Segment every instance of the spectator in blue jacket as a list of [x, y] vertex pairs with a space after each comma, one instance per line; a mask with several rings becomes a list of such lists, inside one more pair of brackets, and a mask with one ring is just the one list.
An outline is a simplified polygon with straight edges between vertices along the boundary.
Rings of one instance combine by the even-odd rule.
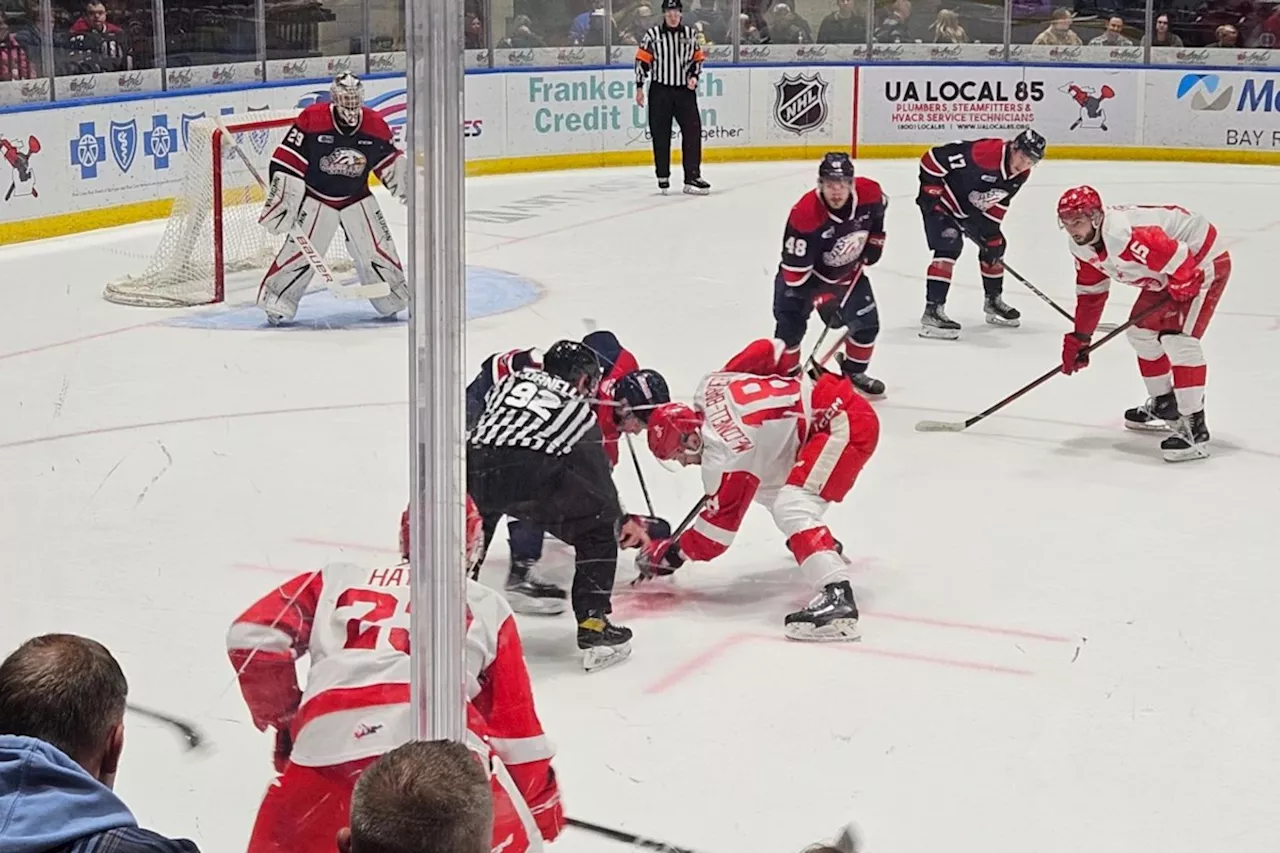
[[127, 681], [118, 663], [102, 644], [75, 635], [51, 634], [28, 640], [0, 664], [0, 852], [18, 853], [199, 853], [195, 844], [187, 840], [172, 840], [138, 827], [131, 812], [112, 790], [123, 747]]

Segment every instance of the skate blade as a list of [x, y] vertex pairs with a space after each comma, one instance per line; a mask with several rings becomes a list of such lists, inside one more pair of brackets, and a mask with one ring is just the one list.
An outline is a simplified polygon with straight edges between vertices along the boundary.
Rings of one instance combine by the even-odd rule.
[[924, 325], [919, 332], [919, 337], [928, 339], [947, 340], [954, 340], [958, 339], [960, 334], [959, 330], [953, 330], [941, 329], [937, 327]]
[[868, 400], [875, 401], [884, 400], [887, 396], [887, 390], [879, 393], [871, 393], [860, 388], [855, 385], [854, 388], [861, 396]]
[[1136, 432], [1147, 433], [1162, 433], [1169, 432], [1170, 428], [1166, 422], [1160, 421], [1149, 423], [1140, 423], [1125, 421], [1124, 424], [1125, 428]]
[[535, 598], [507, 590], [506, 595], [509, 604], [514, 612], [526, 615], [559, 615], [567, 610], [567, 601], [563, 599]]
[[709, 195], [710, 191], [709, 188], [705, 189], [694, 187], [689, 185], [685, 185], [682, 191], [686, 194], [704, 196]]
[[808, 642], [842, 642], [859, 641], [861, 637], [857, 619], [834, 619], [827, 625], [818, 627], [805, 623], [794, 623], [784, 626], [784, 635], [790, 639]]
[[1165, 461], [1170, 462], [1182, 462], [1208, 458], [1211, 454], [1207, 443], [1197, 444], [1185, 449], [1173, 450], [1162, 450]]
[[1004, 318], [998, 315], [992, 314], [986, 314], [986, 322], [991, 325], [1010, 327], [1020, 327], [1020, 318]]
[[631, 654], [630, 642], [615, 646], [604, 646], [594, 647], [583, 650], [583, 668], [588, 673], [594, 673], [617, 665], [627, 660]]

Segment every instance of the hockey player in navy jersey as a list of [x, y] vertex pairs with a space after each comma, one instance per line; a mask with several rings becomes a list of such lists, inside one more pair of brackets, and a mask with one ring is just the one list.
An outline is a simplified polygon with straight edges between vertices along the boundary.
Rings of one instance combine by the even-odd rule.
[[926, 305], [921, 322], [920, 337], [956, 340], [962, 326], [948, 317], [944, 310], [955, 263], [962, 251], [966, 232], [978, 245], [978, 256], [984, 291], [984, 312], [988, 324], [1017, 327], [1020, 323], [1020, 312], [1003, 302], [1003, 259], [1007, 245], [1001, 227], [1010, 202], [1029, 177], [1031, 169], [1045, 156], [1046, 141], [1038, 132], [1028, 128], [1011, 141], [995, 138], [950, 143], [930, 149], [921, 158], [917, 202], [922, 214], [927, 242], [934, 255], [927, 272]]
[[885, 383], [866, 374], [879, 330], [878, 310], [865, 268], [875, 264], [881, 257], [885, 239], [884, 223], [887, 199], [877, 181], [854, 175], [853, 161], [843, 152], [827, 152], [819, 166], [817, 188], [808, 191], [792, 208], [785, 228], [781, 261], [775, 278], [773, 308], [776, 325], [774, 335], [786, 345], [778, 367], [792, 376], [800, 371], [800, 348], [810, 314], [816, 308], [822, 321], [832, 328], [846, 328], [844, 352], [838, 356], [841, 370], [861, 393], [875, 398], [884, 394]]
[[[315, 103], [302, 111], [273, 154], [270, 165], [270, 190], [259, 221], [270, 234], [287, 235], [295, 226], [303, 231], [320, 254], [325, 252], [341, 225], [361, 283], [367, 286], [382, 281], [388, 285], [389, 294], [370, 300], [381, 316], [393, 316], [409, 304], [404, 270], [379, 204], [369, 189], [369, 174], [373, 172], [392, 194], [403, 202], [408, 184], [407, 160], [395, 146], [390, 128], [379, 114], [364, 105], [362, 81], [351, 73], [338, 74], [331, 86], [331, 103]], [[272, 326], [292, 320], [315, 271], [290, 236], [286, 239], [263, 279], [257, 299]]]

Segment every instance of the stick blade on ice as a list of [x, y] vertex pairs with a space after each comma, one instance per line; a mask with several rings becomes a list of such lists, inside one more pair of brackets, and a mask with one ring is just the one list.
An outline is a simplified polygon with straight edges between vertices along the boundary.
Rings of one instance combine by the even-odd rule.
[[965, 426], [964, 422], [950, 422], [931, 420], [923, 420], [916, 423], [915, 430], [922, 432], [959, 432], [964, 430]]

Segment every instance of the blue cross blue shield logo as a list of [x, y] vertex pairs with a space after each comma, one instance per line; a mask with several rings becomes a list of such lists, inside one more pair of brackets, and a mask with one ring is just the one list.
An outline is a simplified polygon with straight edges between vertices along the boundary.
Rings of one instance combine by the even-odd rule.
[[136, 119], [131, 119], [127, 122], [121, 122], [111, 121], [110, 126], [110, 149], [114, 160], [122, 172], [128, 172], [134, 162], [137, 152], [138, 133]]
[[78, 135], [70, 140], [70, 164], [75, 168], [79, 168], [81, 179], [95, 179], [98, 175], [97, 166], [104, 156], [106, 141], [104, 137], [96, 135], [96, 123], [92, 121], [79, 123]]
[[157, 114], [152, 116], [152, 128], [144, 136], [145, 143], [144, 148], [146, 155], [152, 158], [154, 169], [161, 170], [169, 168], [169, 158], [177, 149], [178, 130], [168, 127], [167, 114]]
[[[249, 138], [251, 143], [256, 152], [260, 154], [264, 153], [267, 146], [270, 140], [270, 134], [269, 129], [265, 129], [250, 131]], [[249, 108], [248, 112], [268, 111], [269, 107], [265, 106], [260, 108]]]
[[184, 150], [190, 150], [189, 139], [189, 135], [190, 125], [195, 121], [205, 118], [205, 112], [202, 111], [197, 114], [190, 114], [182, 113], [180, 121], [180, 130], [182, 143]]

